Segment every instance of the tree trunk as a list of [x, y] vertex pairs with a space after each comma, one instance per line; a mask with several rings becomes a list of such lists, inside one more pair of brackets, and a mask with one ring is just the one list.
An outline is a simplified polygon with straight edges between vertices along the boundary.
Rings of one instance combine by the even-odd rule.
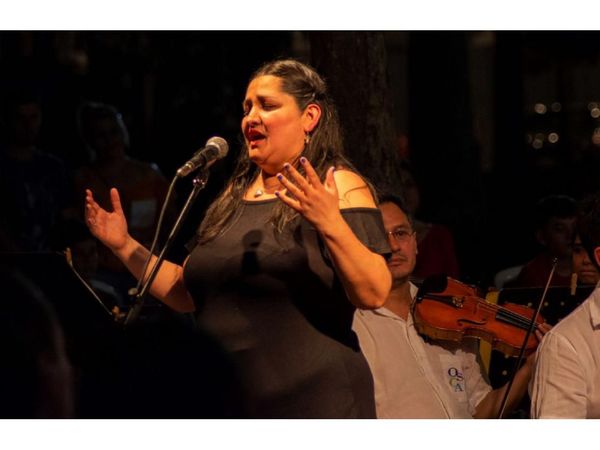
[[421, 205], [416, 215], [423, 220], [449, 226], [453, 232], [460, 264], [462, 276], [469, 274], [465, 281], [480, 281], [484, 274], [484, 258], [482, 233], [486, 228], [485, 205], [479, 158], [480, 152], [473, 138], [469, 91], [468, 35], [464, 32], [420, 32], [411, 32], [409, 56], [409, 104], [411, 157], [421, 195]]
[[399, 159], [392, 118], [393, 112], [391, 94], [388, 88], [387, 60], [383, 32], [311, 32], [309, 36], [311, 48], [311, 62], [320, 74], [324, 76], [328, 84], [330, 93], [338, 107], [343, 133], [346, 154], [360, 172], [379, 187], [400, 191], [398, 169]]

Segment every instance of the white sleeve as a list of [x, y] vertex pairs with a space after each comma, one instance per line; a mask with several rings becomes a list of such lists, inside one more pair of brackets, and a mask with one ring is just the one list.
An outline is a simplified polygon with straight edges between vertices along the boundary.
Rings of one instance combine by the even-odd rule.
[[468, 340], [472, 343], [470, 347], [463, 346], [462, 350], [463, 354], [463, 368], [467, 382], [467, 391], [469, 403], [469, 411], [471, 415], [475, 415], [477, 406], [487, 395], [492, 389], [483, 370], [479, 355], [478, 346], [476, 341]]
[[587, 391], [584, 373], [574, 346], [563, 336], [550, 332], [544, 338], [537, 351], [535, 369], [530, 385], [531, 407], [531, 418], [586, 418], [587, 412]]

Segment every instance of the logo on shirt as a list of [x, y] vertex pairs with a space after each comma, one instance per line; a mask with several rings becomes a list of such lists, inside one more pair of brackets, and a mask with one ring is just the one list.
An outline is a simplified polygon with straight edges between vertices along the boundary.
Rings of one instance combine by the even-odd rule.
[[455, 392], [465, 392], [464, 378], [463, 374], [457, 367], [451, 367], [447, 369], [448, 379], [451, 389]]

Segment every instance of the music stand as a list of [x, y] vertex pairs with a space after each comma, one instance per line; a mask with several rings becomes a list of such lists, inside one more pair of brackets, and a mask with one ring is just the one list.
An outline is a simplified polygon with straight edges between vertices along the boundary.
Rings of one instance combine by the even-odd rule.
[[[569, 314], [590, 295], [596, 286], [578, 286], [573, 289], [567, 286], [551, 286], [548, 291], [540, 313], [549, 324], [554, 325], [560, 320]], [[503, 304], [507, 302], [530, 306], [534, 305], [541, 297], [543, 291], [543, 287], [527, 287], [523, 288], [505, 288], [500, 291], [498, 297], [498, 304]]]

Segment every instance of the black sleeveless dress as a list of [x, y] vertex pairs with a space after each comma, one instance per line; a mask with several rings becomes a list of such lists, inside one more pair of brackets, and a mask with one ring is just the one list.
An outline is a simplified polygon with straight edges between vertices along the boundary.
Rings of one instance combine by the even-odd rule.
[[[354, 307], [347, 298], [316, 230], [304, 218], [299, 218], [281, 234], [268, 222], [276, 199], [255, 202], [245, 201], [225, 233], [203, 245], [194, 245], [184, 271], [185, 284], [195, 301], [199, 324], [216, 337], [231, 355], [242, 379], [249, 417], [266, 418], [375, 418], [372, 377], [355, 335], [351, 329]], [[390, 252], [379, 211], [374, 208], [354, 208], [341, 211], [343, 216], [360, 240], [375, 253], [386, 254]]]

